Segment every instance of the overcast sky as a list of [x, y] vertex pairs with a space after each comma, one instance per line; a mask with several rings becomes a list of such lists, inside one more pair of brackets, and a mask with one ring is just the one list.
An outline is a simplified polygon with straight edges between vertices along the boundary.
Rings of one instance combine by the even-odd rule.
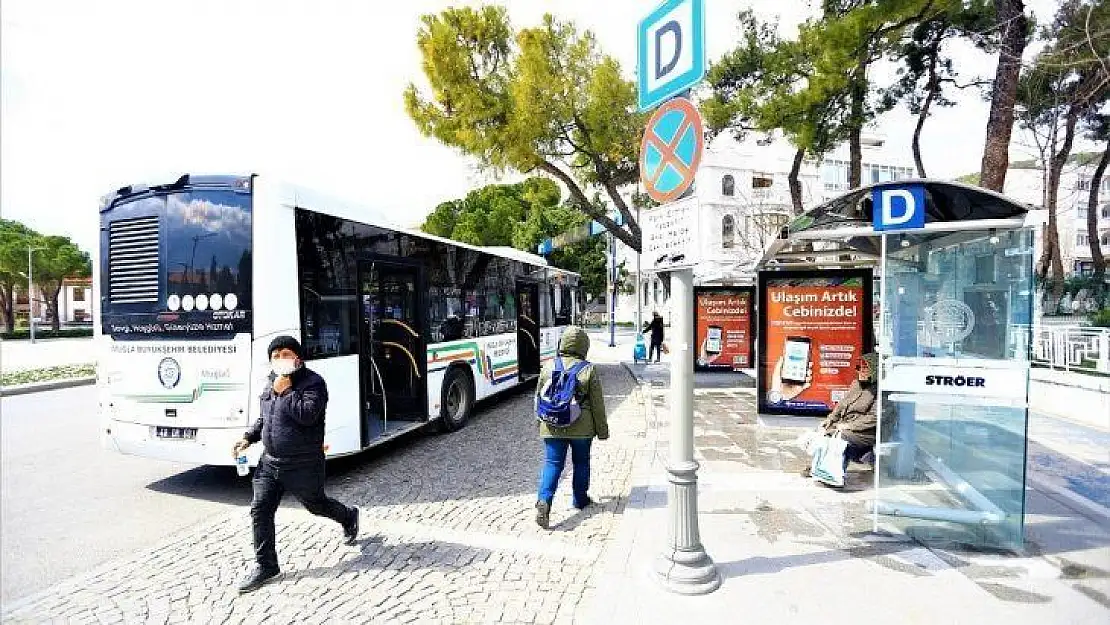
[[[308, 2], [5, 0], [0, 16], [0, 213], [44, 232], [70, 235], [87, 250], [96, 242], [96, 200], [106, 192], [132, 182], [161, 182], [185, 173], [267, 173], [381, 209], [400, 223], [415, 224], [438, 203], [488, 182], [466, 157], [420, 136], [404, 112], [401, 94], [408, 82], [422, 78], [415, 36], [421, 15], [458, 3], [409, 0], [405, 2], [335, 1]], [[512, 0], [508, 5], [515, 26], [533, 25], [546, 11], [595, 31], [604, 50], [618, 58], [630, 79], [635, 63], [635, 23], [656, 3], [633, 0]], [[987, 106], [976, 93], [967, 93], [957, 108], [941, 110], [928, 122], [924, 151], [931, 176], [946, 177], [979, 170]], [[787, 32], [805, 16], [811, 4], [800, 0], [706, 0], [709, 58], [719, 58], [736, 41], [735, 12], [751, 5], [763, 19], [778, 16]], [[912, 119], [900, 110], [885, 117], [879, 125], [891, 144], [905, 150], [907, 160]], [[995, 59], [967, 51], [959, 60], [966, 76], [993, 75]], [[1026, 2], [1046, 18], [1055, 7], [1053, 0]], [[1017, 145], [1013, 157], [1026, 157]]]

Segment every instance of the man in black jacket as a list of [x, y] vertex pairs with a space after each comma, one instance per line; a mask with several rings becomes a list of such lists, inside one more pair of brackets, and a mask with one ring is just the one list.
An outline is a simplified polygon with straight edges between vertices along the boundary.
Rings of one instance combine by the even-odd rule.
[[253, 479], [254, 496], [251, 505], [254, 547], [257, 566], [240, 584], [240, 592], [252, 592], [280, 573], [276, 551], [275, 514], [284, 492], [291, 492], [312, 514], [329, 518], [342, 525], [347, 544], [353, 544], [358, 534], [358, 509], [346, 506], [324, 494], [325, 457], [323, 448], [325, 413], [328, 397], [326, 382], [319, 375], [303, 366], [301, 345], [292, 336], [281, 336], [273, 339], [268, 350], [271, 366], [270, 386], [262, 393], [260, 417], [233, 448], [236, 457], [252, 444], [261, 440], [265, 448]]
[[650, 345], [648, 353], [648, 361], [652, 360], [652, 354], [654, 353], [656, 363], [660, 362], [662, 347], [664, 340], [664, 326], [662, 316], [657, 312], [653, 312], [653, 317], [651, 322], [645, 325], [644, 330], [650, 333]]

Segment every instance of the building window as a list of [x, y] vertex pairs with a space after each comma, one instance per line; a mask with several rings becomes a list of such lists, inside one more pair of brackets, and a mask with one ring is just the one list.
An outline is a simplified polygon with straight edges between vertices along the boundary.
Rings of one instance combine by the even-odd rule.
[[1088, 211], [1086, 207], [1078, 207], [1076, 210], [1077, 215], [1077, 219], [1084, 221], [1087, 219]]
[[1082, 233], [1077, 234], [1076, 245], [1079, 246], [1089, 246], [1089, 239], [1087, 234]]
[[1108, 233], [1103, 233], [1100, 237], [1100, 246], [1106, 246], [1110, 245], [1110, 232], [1106, 232]]
[[85, 295], [85, 288], [76, 288], [73, 292], [73, 302], [86, 302]]
[[1101, 218], [1106, 219], [1110, 219], [1110, 204], [1106, 204], [1101, 208], [1100, 213]]
[[773, 178], [772, 174], [755, 173], [757, 174], [753, 174], [752, 183], [752, 189], [761, 189], [773, 187]]
[[1086, 177], [1082, 176], [1077, 179], [1076, 189], [1082, 191], [1089, 191], [1091, 187], [1091, 179]]
[[848, 165], [845, 161], [831, 160], [825, 162], [822, 173], [825, 190], [844, 190], [848, 188]]
[[722, 179], [722, 195], [731, 197], [735, 195], [735, 178], [731, 175], [725, 175]]
[[724, 215], [722, 222], [722, 248], [732, 248], [735, 244], [735, 220], [732, 215]]

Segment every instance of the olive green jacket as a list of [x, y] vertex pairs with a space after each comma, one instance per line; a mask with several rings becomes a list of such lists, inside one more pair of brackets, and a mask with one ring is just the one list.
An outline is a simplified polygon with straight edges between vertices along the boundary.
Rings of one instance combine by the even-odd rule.
[[[591, 365], [583, 369], [578, 375], [577, 395], [581, 413], [578, 419], [568, 427], [560, 428], [539, 422], [540, 435], [545, 438], [572, 438], [577, 439], [598, 437], [601, 441], [609, 438], [609, 431], [601, 381], [595, 367]], [[563, 332], [558, 351], [558, 357], [562, 359], [564, 367], [568, 369], [578, 362], [585, 359], [588, 353], [590, 341], [585, 332], [576, 326], [570, 326]], [[541, 372], [536, 391], [537, 396], [551, 378], [554, 367], [554, 361], [546, 364]]]
[[866, 446], [875, 446], [877, 429], [875, 385], [862, 386], [858, 380], [851, 385], [844, 397], [833, 409], [823, 422], [822, 427], [827, 434], [833, 434], [839, 430], [851, 435]]

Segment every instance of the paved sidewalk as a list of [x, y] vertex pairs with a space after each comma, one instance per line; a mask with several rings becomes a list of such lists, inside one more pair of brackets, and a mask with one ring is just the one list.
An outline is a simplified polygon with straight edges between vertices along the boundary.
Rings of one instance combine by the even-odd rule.
[[619, 534], [608, 551], [578, 620], [583, 623], [722, 623], [726, 622], [793, 623], [857, 623], [863, 620], [882, 623], [1093, 623], [1110, 621], [1110, 529], [1035, 491], [1028, 491], [1027, 553], [1022, 556], [984, 552], [952, 546], [928, 548], [899, 534], [872, 533], [871, 515], [866, 511], [874, 473], [856, 464], [845, 491], [830, 490], [798, 475], [806, 459], [790, 444], [800, 431], [814, 426], [814, 419], [758, 418], [753, 388], [697, 388], [695, 399], [695, 449], [700, 464], [699, 501], [702, 541], [724, 578], [722, 588], [707, 596], [687, 597], [666, 594], [652, 577], [653, 563], [663, 546], [668, 519], [665, 471], [669, 414], [664, 371], [651, 366], [641, 377], [657, 382], [652, 397], [653, 413], [644, 445], [638, 450], [631, 497]]
[[250, 560], [249, 517], [244, 509], [168, 538], [164, 544], [119, 560], [11, 606], [4, 606], [3, 622], [27, 623], [59, 618], [68, 622], [308, 623], [331, 622], [436, 623], [571, 623], [606, 542], [617, 528], [629, 488], [633, 448], [645, 428], [638, 389], [621, 365], [600, 365], [611, 415], [611, 439], [594, 445], [592, 494], [599, 504], [581, 514], [570, 507], [568, 470], [553, 507], [552, 530], [546, 533], [534, 523], [535, 484], [542, 455], [529, 396], [524, 391], [481, 413], [464, 429], [454, 434], [421, 438], [329, 479], [329, 493], [362, 507], [363, 536], [355, 546], [343, 546], [339, 528], [287, 502], [278, 512], [278, 549], [285, 578], [247, 596], [238, 596], [235, 586]]
[[166, 538], [165, 543], [121, 559], [4, 609], [3, 621], [251, 623], [381, 622], [386, 623], [853, 623], [1004, 623], [1008, 624], [1098, 623], [1110, 620], [1110, 531], [1035, 490], [1028, 493], [1028, 552], [1022, 556], [923, 546], [894, 534], [873, 534], [866, 508], [873, 474], [855, 464], [848, 488], [836, 492], [798, 476], [805, 459], [791, 443], [813, 420], [759, 418], [750, 378], [739, 375], [704, 378], [695, 400], [702, 539], [725, 579], [719, 591], [703, 597], [680, 597], [665, 592], [649, 575], [667, 531], [665, 463], [669, 420], [665, 366], [648, 365], [640, 375], [661, 385], [637, 385], [620, 362], [630, 357], [630, 344], [610, 348], [595, 333], [590, 358], [599, 364], [611, 417], [611, 440], [594, 445], [592, 495], [601, 504], [581, 514], [569, 508], [568, 484], [561, 485], [550, 532], [541, 531], [533, 521], [534, 490], [541, 449], [526, 392], [484, 409], [473, 422], [457, 434], [423, 437], [328, 478], [331, 493], [363, 507], [363, 536], [356, 546], [343, 546], [338, 527], [289, 504], [278, 512], [279, 550], [285, 578], [253, 594], [238, 597], [234, 586], [250, 559], [249, 520], [245, 509]]

